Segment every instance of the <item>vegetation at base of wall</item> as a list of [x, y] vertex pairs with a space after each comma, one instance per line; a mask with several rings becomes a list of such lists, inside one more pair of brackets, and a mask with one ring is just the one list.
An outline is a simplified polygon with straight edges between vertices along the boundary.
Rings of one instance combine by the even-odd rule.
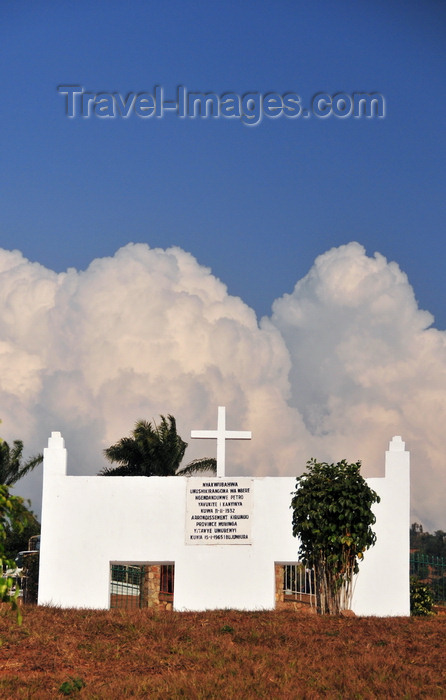
[[1, 697], [46, 700], [68, 696], [81, 698], [186, 698], [190, 700], [241, 700], [283, 698], [427, 698], [444, 697], [446, 686], [446, 617], [410, 618], [351, 618], [302, 615], [292, 611], [268, 612], [209, 611], [200, 613], [155, 613], [151, 611], [108, 611], [74, 610], [28, 606], [21, 628], [4, 612], [0, 610], [0, 628], [2, 669]]
[[437, 530], [432, 534], [423, 531], [423, 526], [417, 523], [412, 523], [410, 530], [410, 558], [411, 574], [423, 584], [428, 585], [430, 593], [431, 593], [435, 604], [446, 605], [446, 532], [442, 530]]
[[427, 616], [436, 614], [433, 612], [434, 598], [432, 591], [429, 584], [420, 580], [413, 575], [410, 580], [410, 605], [411, 615], [418, 616]]
[[17, 614], [17, 619], [20, 624], [22, 616], [17, 603], [19, 592], [18, 586], [9, 572], [15, 569], [15, 562], [7, 557], [5, 544], [7, 527], [19, 530], [23, 525], [23, 499], [10, 494], [7, 486], [0, 483], [0, 603], [7, 603]]
[[15, 440], [12, 447], [0, 437], [0, 603], [7, 603], [17, 614], [17, 619], [20, 624], [22, 617], [18, 604], [19, 588], [18, 583], [10, 573], [16, 569], [14, 558], [19, 551], [27, 549], [30, 537], [40, 532], [40, 525], [29, 507], [30, 502], [16, 496], [12, 496], [9, 492], [9, 488], [43, 461], [43, 456], [40, 454], [23, 461], [23, 441]]
[[376, 537], [371, 527], [376, 520], [371, 507], [381, 499], [368, 485], [360, 473], [361, 462], [349, 464], [344, 460], [335, 464], [321, 463], [312, 458], [307, 464], [307, 471], [296, 480], [296, 490], [292, 495], [291, 507], [293, 511], [293, 535], [300, 539], [299, 558], [308, 568], [314, 569], [317, 609], [322, 614], [338, 614], [341, 610], [351, 607], [353, 577], [358, 571], [358, 560], [362, 559], [365, 551], [375, 543]]

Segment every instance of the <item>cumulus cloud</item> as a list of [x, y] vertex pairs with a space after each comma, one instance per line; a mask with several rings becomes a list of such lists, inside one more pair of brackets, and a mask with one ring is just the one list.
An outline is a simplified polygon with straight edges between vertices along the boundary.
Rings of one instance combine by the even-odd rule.
[[[412, 452], [414, 515], [427, 526], [443, 527], [444, 475], [441, 426], [444, 422], [445, 334], [429, 327], [433, 317], [418, 309], [410, 284], [397, 265], [376, 254], [370, 259], [359, 244], [352, 243], [320, 255], [306, 277], [298, 282], [293, 293], [274, 302], [272, 316], [258, 322], [254, 312], [241, 299], [228, 295], [226, 286], [181, 248], [152, 249], [142, 244], [124, 246], [113, 257], [94, 260], [86, 271], [57, 274], [25, 259], [18, 251], [0, 251], [0, 411], [2, 436], [7, 439], [23, 438], [28, 452], [42, 451], [52, 430], [61, 430], [69, 451], [69, 473], [96, 474], [103, 465], [102, 449], [130, 431], [138, 418], [157, 418], [161, 412], [176, 415], [180, 434], [189, 442], [188, 459], [216, 453], [211, 442], [189, 440], [190, 429], [215, 428], [218, 405], [226, 405], [228, 428], [253, 430], [252, 443], [231, 443], [227, 450], [227, 473], [286, 475], [301, 473], [309, 456], [325, 459], [362, 459], [367, 475], [380, 475], [384, 453], [391, 435], [401, 434]], [[39, 510], [40, 475], [32, 474], [16, 490], [32, 497], [34, 508]]]
[[291, 388], [290, 405], [297, 408], [311, 434], [319, 436], [319, 453], [336, 458], [342, 454], [351, 459], [362, 458], [366, 475], [376, 474], [376, 465], [382, 464], [382, 451], [389, 435], [401, 434], [412, 454], [412, 516], [430, 526], [444, 527], [445, 476], [446, 472], [444, 454], [446, 334], [430, 327], [434, 318], [429, 313], [419, 310], [410, 284], [396, 263], [389, 263], [378, 253], [369, 258], [360, 244], [352, 243], [332, 250], [319, 257], [306, 277], [298, 282], [292, 294], [286, 295], [274, 303], [272, 321], [285, 340], [291, 358], [290, 384]]

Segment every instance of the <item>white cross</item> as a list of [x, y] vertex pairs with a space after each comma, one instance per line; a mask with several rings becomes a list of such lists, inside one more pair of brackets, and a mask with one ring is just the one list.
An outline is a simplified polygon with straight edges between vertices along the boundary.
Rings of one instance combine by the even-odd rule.
[[217, 430], [195, 430], [191, 431], [191, 438], [208, 439], [217, 439], [217, 476], [225, 477], [225, 441], [229, 439], [251, 439], [252, 436], [251, 431], [230, 431], [226, 430], [225, 407], [219, 406], [218, 409], [218, 419]]

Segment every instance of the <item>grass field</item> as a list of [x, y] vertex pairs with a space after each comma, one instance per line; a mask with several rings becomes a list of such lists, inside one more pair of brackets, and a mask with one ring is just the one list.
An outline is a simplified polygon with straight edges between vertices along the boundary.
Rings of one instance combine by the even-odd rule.
[[65, 696], [83, 698], [218, 698], [242, 700], [253, 698], [427, 698], [446, 697], [446, 617], [418, 618], [326, 618], [289, 611], [275, 612], [254, 612], [220, 611], [201, 613], [154, 613], [150, 611], [119, 611], [66, 610], [28, 606], [24, 608], [23, 624], [19, 627], [14, 616], [7, 608], [0, 609], [0, 697], [4, 700], [11, 698], [60, 698]]

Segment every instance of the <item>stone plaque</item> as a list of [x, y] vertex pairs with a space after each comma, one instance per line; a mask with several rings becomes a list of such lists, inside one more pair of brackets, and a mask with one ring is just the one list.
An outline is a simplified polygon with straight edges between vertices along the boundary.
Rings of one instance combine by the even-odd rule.
[[253, 479], [244, 477], [213, 477], [204, 478], [192, 477], [186, 479], [186, 543], [191, 545], [200, 544], [208, 545], [217, 544], [251, 544], [252, 504]]

